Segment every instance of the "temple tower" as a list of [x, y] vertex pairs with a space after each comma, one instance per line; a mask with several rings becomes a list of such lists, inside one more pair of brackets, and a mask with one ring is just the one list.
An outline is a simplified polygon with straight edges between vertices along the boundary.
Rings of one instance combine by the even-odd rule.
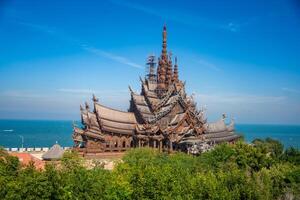
[[157, 78], [157, 80], [158, 84], [157, 91], [159, 95], [166, 89], [166, 83], [167, 67], [169, 63], [168, 61], [167, 48], [167, 35], [166, 26], [163, 27], [163, 31], [162, 36], [163, 36], [162, 47], [162, 53], [158, 61]]
[[156, 82], [155, 66], [156, 62], [155, 64], [155, 56], [153, 55], [151, 55], [148, 57], [147, 64], [149, 67], [148, 73], [147, 76], [148, 80], [152, 83]]
[[173, 54], [169, 53], [170, 54], [169, 56], [169, 60], [167, 64], [166, 75], [166, 85], [170, 85], [172, 82], [173, 71], [172, 66], [172, 62], [171, 55]]
[[167, 60], [167, 32], [166, 27], [164, 24], [163, 31], [163, 35], [162, 33], [163, 39], [162, 50], [162, 54], [161, 56], [162, 60], [168, 61]]
[[178, 72], [177, 57], [175, 57], [175, 62], [173, 76], [173, 82], [177, 83], [179, 80]]

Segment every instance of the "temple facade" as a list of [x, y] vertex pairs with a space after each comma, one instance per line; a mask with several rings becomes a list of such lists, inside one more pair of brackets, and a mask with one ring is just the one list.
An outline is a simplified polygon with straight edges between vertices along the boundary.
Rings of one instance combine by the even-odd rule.
[[161, 54], [157, 60], [154, 56], [149, 56], [147, 63], [148, 67], [148, 73], [144, 79], [140, 78], [141, 86], [141, 93], [136, 93], [129, 87], [131, 98], [128, 112], [125, 112], [107, 107], [101, 104], [94, 94], [92, 108], [86, 102], [84, 107], [80, 106], [82, 126], [79, 127], [74, 125], [73, 139], [75, 148], [82, 152], [91, 153], [120, 151], [124, 151], [131, 148], [148, 147], [171, 151], [176, 150], [189, 152], [193, 150], [202, 151], [216, 144], [223, 142], [235, 142], [240, 137], [234, 133], [234, 122], [232, 121], [228, 124], [225, 123], [225, 115], [223, 115], [219, 121], [212, 123], [208, 123], [203, 110], [198, 110], [192, 96], [188, 96], [185, 91], [185, 83], [179, 79], [179, 67], [177, 63], [177, 57], [173, 60], [171, 56], [167, 51], [167, 31], [165, 25], [163, 31], [162, 50]]

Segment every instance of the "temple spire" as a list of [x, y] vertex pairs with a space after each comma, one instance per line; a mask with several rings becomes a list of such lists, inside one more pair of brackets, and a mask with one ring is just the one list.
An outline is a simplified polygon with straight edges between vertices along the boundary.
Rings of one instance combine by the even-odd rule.
[[173, 74], [172, 63], [172, 54], [173, 53], [169, 52], [169, 60], [167, 64], [166, 77], [166, 84], [169, 85], [172, 83]]
[[162, 33], [163, 38], [162, 51], [162, 56], [161, 56], [163, 60], [166, 60], [167, 58], [167, 32], [166, 25], [164, 25], [163, 30], [163, 35]]
[[179, 78], [178, 80], [178, 68], [177, 61], [177, 57], [175, 57], [175, 62], [173, 76], [173, 82], [178, 82]]
[[158, 88], [157, 88], [158, 93], [162, 93], [166, 88], [166, 75], [168, 62], [167, 47], [167, 34], [166, 27], [164, 24], [163, 30], [162, 37], [163, 35], [162, 48], [162, 52], [160, 58], [158, 59], [157, 76]]

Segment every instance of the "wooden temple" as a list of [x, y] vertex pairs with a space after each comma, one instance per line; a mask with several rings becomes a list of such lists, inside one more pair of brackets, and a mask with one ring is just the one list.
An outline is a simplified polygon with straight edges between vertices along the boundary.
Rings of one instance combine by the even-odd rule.
[[124, 151], [131, 148], [142, 147], [150, 147], [169, 151], [176, 150], [187, 151], [190, 146], [204, 143], [212, 146], [218, 143], [225, 142], [234, 142], [240, 137], [234, 133], [234, 121], [227, 125], [225, 122], [225, 114], [219, 121], [212, 123], [208, 123], [204, 114], [204, 110], [198, 110], [194, 101], [193, 96], [188, 96], [185, 91], [185, 83], [179, 79], [179, 71], [176, 57], [172, 63], [171, 54], [167, 54], [167, 31], [165, 25], [163, 31], [162, 52], [156, 63], [155, 56], [149, 56], [148, 61], [148, 73], [144, 79], [140, 78], [141, 86], [141, 93], [136, 93], [129, 87], [131, 95], [130, 106], [127, 113], [125, 112], [107, 107], [101, 104], [97, 98], [93, 94], [93, 109], [86, 103], [84, 107], [80, 106], [82, 125], [81, 127], [74, 126], [73, 139], [75, 148], [86, 153], [111, 152], [116, 151]]

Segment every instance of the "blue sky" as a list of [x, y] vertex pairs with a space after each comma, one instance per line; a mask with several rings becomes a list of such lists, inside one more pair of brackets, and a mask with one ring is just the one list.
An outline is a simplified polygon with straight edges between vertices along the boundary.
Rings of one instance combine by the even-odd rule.
[[187, 81], [187, 91], [194, 94], [199, 107], [205, 107], [209, 122], [219, 119], [222, 113], [234, 118], [238, 123], [265, 123], [300, 124], [300, 3], [295, 0], [281, 0], [263, 1], [257, 0], [237, 1], [132, 1], [110, 0], [105, 1], [33, 0], [1, 0], [0, 8], [0, 119], [79, 119], [79, 104], [91, 100], [91, 94], [95, 93], [103, 104], [124, 110], [128, 109], [129, 99], [128, 84], [136, 91], [140, 90], [139, 76], [144, 76], [146, 59], [149, 54], [159, 55], [161, 50], [161, 33], [163, 25], [167, 24], [168, 34], [168, 50], [178, 57], [180, 78]]

